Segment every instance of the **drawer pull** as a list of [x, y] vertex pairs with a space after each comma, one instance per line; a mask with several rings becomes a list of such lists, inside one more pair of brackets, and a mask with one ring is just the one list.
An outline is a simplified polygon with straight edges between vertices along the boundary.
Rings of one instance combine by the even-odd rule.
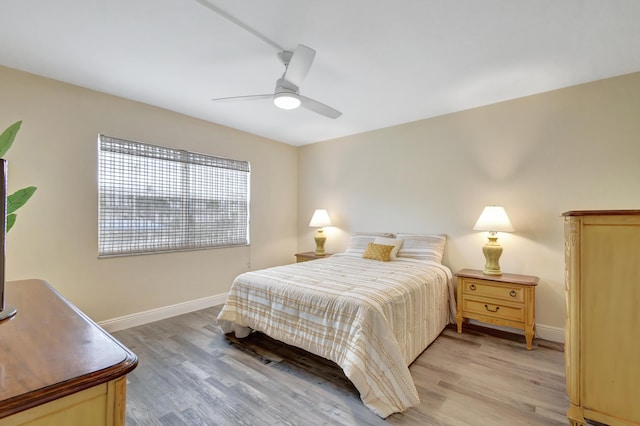
[[487, 311], [492, 312], [498, 312], [500, 308], [499, 306], [496, 306], [495, 310], [489, 309], [488, 305], [486, 303], [484, 306]]
[[469, 286], [470, 290], [475, 290], [476, 288], [475, 284], [472, 284]]
[[517, 292], [515, 290], [511, 290], [509, 294], [510, 294], [511, 297], [515, 297], [517, 296]]

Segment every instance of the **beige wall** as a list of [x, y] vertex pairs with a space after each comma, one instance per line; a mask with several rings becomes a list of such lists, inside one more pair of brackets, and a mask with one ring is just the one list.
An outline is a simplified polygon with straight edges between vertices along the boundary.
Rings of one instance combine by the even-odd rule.
[[[483, 267], [482, 247], [486, 236], [471, 229], [485, 204], [502, 204], [507, 210], [517, 232], [499, 237], [505, 250], [500, 263], [505, 271], [539, 276], [537, 319], [539, 326], [561, 329], [564, 321], [562, 212], [573, 209], [638, 208], [640, 176], [640, 73], [606, 80], [326, 142], [296, 148], [161, 109], [0, 67], [2, 129], [20, 119], [24, 124], [9, 155], [9, 191], [33, 184], [40, 188], [34, 197], [18, 214], [18, 222], [7, 239], [7, 279], [44, 278], [97, 322], [227, 292], [234, 276], [242, 271], [291, 262], [295, 250], [313, 250], [313, 230], [306, 226], [315, 208], [327, 208], [336, 227], [328, 229], [327, 251], [343, 251], [350, 231], [443, 232], [449, 236], [444, 262], [453, 269]], [[250, 161], [252, 166], [251, 247], [103, 259], [97, 259], [96, 137], [97, 133]]]
[[[9, 192], [33, 184], [39, 188], [33, 199], [18, 212], [18, 221], [7, 237], [7, 279], [43, 278], [97, 322], [228, 292], [233, 277], [246, 270], [291, 262], [297, 245], [297, 149], [290, 146], [157, 108], [0, 67], [0, 113], [2, 130], [17, 120], [23, 120], [22, 128], [9, 154]], [[103, 259], [97, 259], [97, 162], [96, 140], [98, 133], [155, 144], [248, 161], [251, 165], [251, 247], [246, 247]]]
[[327, 229], [326, 251], [342, 251], [352, 231], [423, 232], [441, 232], [449, 235], [444, 262], [454, 271], [463, 268], [482, 268], [485, 260], [480, 249], [487, 237], [471, 229], [484, 206], [494, 204], [505, 207], [517, 232], [502, 235], [499, 240], [505, 249], [500, 262], [503, 271], [539, 276], [541, 280], [537, 290], [537, 323], [543, 327], [562, 328], [564, 324], [564, 266], [562, 213], [568, 209], [640, 209], [640, 72], [629, 75], [600, 81], [448, 115], [302, 147], [299, 151], [298, 249], [313, 250], [313, 230], [307, 226], [314, 208], [327, 208], [336, 228]]

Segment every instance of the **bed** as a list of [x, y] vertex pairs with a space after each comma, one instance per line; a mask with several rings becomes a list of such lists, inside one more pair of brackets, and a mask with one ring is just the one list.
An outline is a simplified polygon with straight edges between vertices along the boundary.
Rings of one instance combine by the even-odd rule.
[[419, 398], [408, 367], [440, 333], [448, 323], [455, 321], [455, 305], [451, 271], [441, 263], [445, 240], [444, 235], [384, 234], [358, 234], [353, 236], [345, 252], [322, 259], [243, 273], [234, 280], [227, 299], [218, 317], [219, 323], [225, 333], [235, 332], [239, 339], [255, 329], [273, 338], [331, 360], [339, 365], [358, 390], [363, 403], [383, 419], [395, 412], [401, 412], [419, 403]]

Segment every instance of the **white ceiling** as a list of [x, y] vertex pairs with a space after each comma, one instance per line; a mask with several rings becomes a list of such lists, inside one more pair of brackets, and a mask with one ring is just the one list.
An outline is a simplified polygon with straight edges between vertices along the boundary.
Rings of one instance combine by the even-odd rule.
[[[640, 70], [640, 1], [632, 0], [271, 0], [0, 0], [0, 64], [28, 72], [153, 105], [295, 145], [302, 145], [408, 122]], [[288, 111], [277, 109], [269, 100], [215, 103], [210, 98], [270, 93], [284, 70], [276, 49], [225, 19], [201, 3], [208, 1], [285, 49], [292, 50], [300, 43], [317, 50], [314, 63], [301, 88], [301, 93], [344, 112], [340, 118], [332, 120], [303, 109]]]

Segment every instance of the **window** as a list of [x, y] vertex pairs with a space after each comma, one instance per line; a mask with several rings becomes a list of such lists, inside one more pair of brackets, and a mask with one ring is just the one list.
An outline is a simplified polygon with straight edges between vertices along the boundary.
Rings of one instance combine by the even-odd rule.
[[98, 256], [102, 257], [245, 245], [249, 245], [249, 194], [250, 170], [248, 162], [221, 158], [187, 151], [161, 147], [99, 135], [98, 140], [99, 173]]

